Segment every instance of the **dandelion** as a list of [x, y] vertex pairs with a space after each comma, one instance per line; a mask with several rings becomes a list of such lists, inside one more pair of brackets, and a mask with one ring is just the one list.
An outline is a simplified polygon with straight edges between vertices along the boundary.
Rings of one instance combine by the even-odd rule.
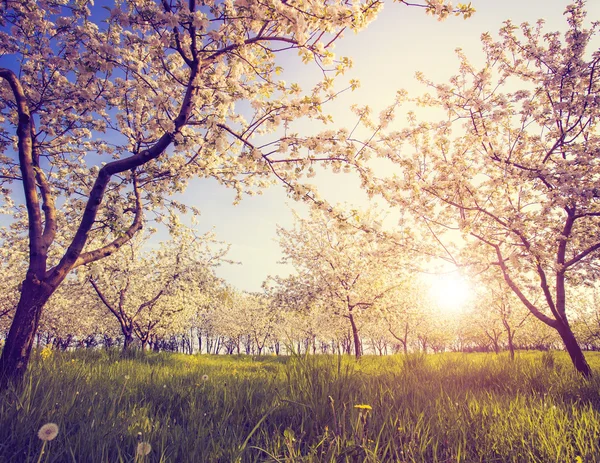
[[38, 432], [38, 436], [43, 442], [43, 443], [37, 462], [40, 463], [43, 455], [44, 455], [45, 448], [48, 442], [56, 438], [59, 432], [59, 428], [57, 424], [53, 423], [47, 423], [40, 427]]
[[373, 409], [372, 408], [370, 405], [364, 404], [356, 404], [358, 405], [354, 405], [354, 408], [361, 410], [365, 410], [369, 411]]
[[[150, 453], [152, 448], [150, 444], [151, 443], [139, 441], [137, 445], [135, 458], [135, 462], [141, 462], [145, 461], [145, 457]], [[140, 437], [138, 433], [138, 441]]]
[[52, 350], [50, 347], [46, 346], [47, 347], [44, 347], [40, 353], [40, 357], [45, 361], [46, 360], [50, 357], [52, 356]]
[[210, 377], [206, 374], [205, 373], [202, 377], [203, 382], [204, 381], [207, 381], [209, 378]]
[[43, 441], [50, 441], [56, 438], [59, 432], [59, 428], [57, 424], [53, 423], [46, 423], [39, 429], [38, 434], [39, 439]]
[[150, 453], [152, 448], [150, 443], [146, 442], [139, 442], [137, 445], [136, 456], [140, 457], [144, 457]]

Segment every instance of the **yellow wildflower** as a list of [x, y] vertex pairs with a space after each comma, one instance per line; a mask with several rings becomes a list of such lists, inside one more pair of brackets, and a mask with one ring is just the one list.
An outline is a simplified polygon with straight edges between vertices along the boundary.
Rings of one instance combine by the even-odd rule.
[[354, 408], [362, 410], [372, 410], [372, 407], [370, 405], [364, 404], [357, 404], [359, 405], [354, 405]]

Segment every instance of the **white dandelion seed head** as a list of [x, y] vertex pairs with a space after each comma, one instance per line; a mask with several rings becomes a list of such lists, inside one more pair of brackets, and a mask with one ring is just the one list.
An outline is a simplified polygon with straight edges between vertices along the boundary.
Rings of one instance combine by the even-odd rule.
[[203, 382], [204, 381], [207, 381], [209, 378], [210, 377], [206, 374], [205, 373], [202, 377]]
[[58, 425], [54, 423], [46, 423], [39, 429], [38, 434], [39, 439], [43, 441], [50, 441], [57, 437], [59, 430]]
[[152, 448], [150, 443], [146, 442], [139, 442], [137, 445], [136, 455], [139, 456], [144, 456], [148, 455], [151, 451]]

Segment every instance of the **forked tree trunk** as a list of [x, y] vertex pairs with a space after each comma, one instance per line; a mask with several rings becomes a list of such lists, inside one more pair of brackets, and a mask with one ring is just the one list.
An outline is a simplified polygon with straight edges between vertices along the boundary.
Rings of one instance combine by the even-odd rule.
[[389, 332], [394, 338], [395, 339], [400, 342], [402, 346], [403, 352], [406, 355], [408, 355], [408, 335], [409, 329], [408, 324], [406, 324], [404, 330], [403, 338], [397, 335], [392, 331], [391, 326], [388, 329]]
[[591, 369], [569, 325], [560, 323], [556, 329], [560, 336], [571, 359], [573, 364], [578, 372], [582, 374], [585, 378], [591, 376]]
[[39, 282], [28, 276], [23, 283], [21, 294], [11, 326], [0, 359], [0, 388], [4, 389], [7, 385], [20, 383], [26, 371], [39, 322], [43, 307], [56, 289], [48, 285]]
[[490, 339], [492, 344], [492, 348], [495, 354], [498, 355], [500, 351], [499, 338], [499, 337], [494, 331], [493, 335], [488, 335]]

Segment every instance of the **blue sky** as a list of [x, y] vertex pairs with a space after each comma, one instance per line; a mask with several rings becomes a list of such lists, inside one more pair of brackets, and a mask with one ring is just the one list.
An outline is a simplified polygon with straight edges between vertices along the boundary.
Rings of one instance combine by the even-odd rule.
[[[393, 102], [396, 91], [401, 88], [407, 89], [413, 96], [425, 90], [413, 77], [418, 70], [435, 81], [443, 82], [456, 72], [458, 65], [454, 50], [460, 46], [475, 65], [483, 62], [479, 36], [484, 32], [490, 32], [494, 37], [505, 19], [511, 19], [516, 25], [524, 21], [534, 22], [541, 17], [546, 21], [546, 31], [564, 30], [566, 24], [563, 13], [570, 0], [475, 0], [471, 2], [477, 11], [469, 20], [452, 17], [441, 23], [418, 8], [411, 8], [395, 3], [388, 3], [376, 21], [358, 34], [347, 34], [336, 46], [336, 54], [353, 57], [354, 67], [344, 78], [358, 78], [361, 82], [361, 88], [354, 92], [345, 94], [329, 108], [338, 126], [352, 126], [355, 122], [348, 109], [352, 103], [371, 105], [375, 113]], [[291, 207], [302, 212], [306, 207], [287, 198], [281, 185], [264, 191], [263, 196], [247, 197], [237, 206], [232, 205], [234, 194], [210, 180], [193, 181], [183, 196], [186, 203], [195, 205], [202, 210], [199, 227], [203, 230], [214, 227], [218, 237], [232, 244], [230, 259], [243, 262], [241, 266], [224, 265], [217, 273], [239, 289], [257, 291], [268, 274], [286, 274], [290, 269], [276, 263], [281, 257], [275, 234], [277, 224], [288, 228], [292, 223]], [[359, 191], [357, 180], [349, 175], [339, 174], [318, 175], [314, 182], [319, 186], [321, 194], [332, 203], [341, 202], [365, 205], [365, 196]], [[310, 67], [286, 62], [285, 80], [307, 83], [318, 76]], [[600, 19], [600, 0], [588, 1], [588, 20]], [[315, 127], [306, 126], [306, 131], [312, 131]]]

